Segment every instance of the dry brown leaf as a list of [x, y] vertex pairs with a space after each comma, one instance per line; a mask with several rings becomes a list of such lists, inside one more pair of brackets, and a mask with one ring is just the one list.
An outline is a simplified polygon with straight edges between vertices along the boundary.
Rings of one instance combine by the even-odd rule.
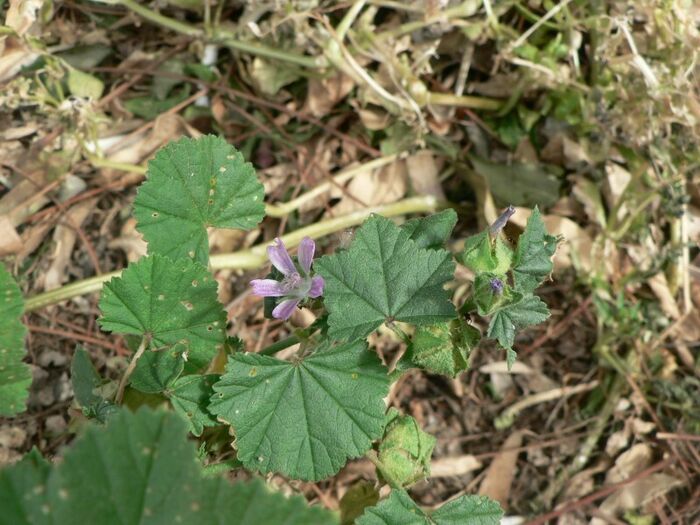
[[356, 110], [364, 127], [369, 130], [375, 131], [385, 129], [389, 124], [391, 120], [391, 115], [385, 111], [377, 111], [364, 108], [356, 108]]
[[627, 479], [642, 471], [651, 464], [653, 452], [650, 446], [645, 443], [638, 443], [618, 456], [613, 467], [607, 473], [606, 478], [606, 482], [610, 484], [618, 483]]
[[108, 245], [109, 249], [121, 249], [126, 255], [129, 263], [134, 262], [143, 256], [147, 254], [147, 244], [140, 233], [136, 229], [136, 220], [133, 218], [129, 218], [125, 222], [120, 231], [120, 236], [110, 241]]
[[37, 16], [41, 7], [44, 3], [44, 0], [10, 0], [6, 16], [5, 24], [13, 29], [18, 35], [22, 36], [30, 30], [37, 20]]
[[[625, 510], [639, 510], [654, 499], [665, 494], [674, 488], [682, 485], [682, 481], [672, 476], [661, 473], [656, 473], [646, 477], [642, 478], [626, 485], [606, 498], [599, 507], [601, 514], [612, 517]], [[606, 525], [609, 521], [599, 518], [593, 518], [590, 523], [592, 525]]]
[[374, 206], [396, 202], [405, 195], [407, 187], [407, 168], [404, 160], [397, 160], [381, 168], [358, 175], [351, 180], [343, 192], [336, 189], [330, 195], [342, 198], [332, 210], [334, 216], [340, 216], [368, 206]]
[[430, 150], [422, 150], [411, 156], [406, 159], [406, 164], [408, 171], [408, 177], [410, 181], [413, 192], [418, 195], [431, 195], [442, 201], [446, 199], [439, 180], [439, 168], [434, 155]]
[[512, 482], [515, 476], [517, 459], [519, 452], [511, 450], [522, 445], [523, 431], [514, 431], [506, 440], [503, 444], [499, 453], [493, 460], [487, 469], [485, 477], [480, 486], [478, 494], [487, 496], [498, 501], [504, 509], [508, 509], [508, 501]]
[[76, 242], [78, 229], [93, 210], [98, 199], [90, 199], [77, 204], [70, 208], [62, 218], [61, 222], [54, 231], [53, 239], [54, 243], [54, 250], [51, 257], [52, 262], [49, 268], [43, 276], [43, 288], [47, 291], [60, 287], [62, 283], [67, 280], [66, 269], [71, 260], [71, 256]]
[[335, 105], [349, 94], [355, 84], [352, 78], [342, 73], [339, 73], [331, 77], [319, 79], [317, 78], [310, 78], [308, 84], [308, 91], [306, 103], [306, 110], [316, 117], [321, 117], [326, 116]]
[[[0, 37], [0, 83], [8, 80], [18, 73], [23, 67], [32, 63], [39, 55], [31, 50], [22, 39], [15, 36]], [[36, 33], [39, 29], [37, 18], [38, 13], [43, 4], [43, 0], [10, 0], [10, 4], [6, 14], [5, 25], [11, 28], [20, 36], [27, 34]]]
[[[148, 131], [140, 133], [125, 141], [119, 142], [112, 148], [117, 150], [108, 152], [108, 161], [131, 164], [140, 164], [151, 156], [162, 146], [170, 141], [175, 140], [184, 134], [187, 129], [186, 123], [180, 115], [165, 114], [156, 118], [153, 128]], [[108, 168], [101, 171], [101, 176], [108, 182], [123, 175], [123, 171]]]
[[430, 478], [460, 476], [481, 468], [482, 464], [474, 455], [460, 455], [462, 456], [444, 457], [433, 460], [430, 465]]
[[[618, 164], [613, 162], [606, 163], [606, 177], [603, 186], [603, 195], [606, 201], [608, 208], [611, 209], [618, 203], [632, 179], [632, 175], [628, 171]], [[618, 220], [622, 219], [627, 214], [627, 206], [623, 203], [618, 209]]]
[[16, 231], [14, 226], [7, 215], [0, 215], [0, 257], [4, 257], [10, 255], [20, 252], [23, 246], [22, 240]]

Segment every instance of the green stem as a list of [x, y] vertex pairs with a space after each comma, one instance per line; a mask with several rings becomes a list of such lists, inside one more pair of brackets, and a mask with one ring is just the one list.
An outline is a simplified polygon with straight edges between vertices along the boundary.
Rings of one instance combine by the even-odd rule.
[[398, 158], [398, 154], [381, 157], [355, 167], [341, 171], [330, 180], [317, 185], [312, 189], [292, 200], [285, 203], [275, 204], [268, 204], [266, 207], [266, 215], [273, 217], [282, 217], [298, 209], [304, 204], [331, 190], [334, 187], [338, 187], [356, 176], [380, 168], [393, 162]]
[[274, 343], [268, 346], [259, 352], [259, 354], [264, 355], [272, 355], [280, 351], [290, 347], [302, 341], [296, 334], [295, 334]]
[[134, 0], [117, 0], [115, 3], [123, 6], [136, 13], [146, 20], [174, 31], [189, 36], [199, 38], [204, 36], [204, 32], [200, 29], [194, 27], [190, 25], [160, 14], [145, 7]]
[[[218, 43], [234, 49], [256, 55], [296, 64], [308, 68], [321, 68], [327, 65], [323, 59], [319, 60], [316, 58], [280, 50], [260, 44], [237, 40], [230, 33], [220, 32], [212, 38], [212, 43]], [[122, 5], [140, 16], [144, 19], [155, 24], [185, 35], [195, 38], [206, 38], [205, 32], [201, 29], [160, 14], [140, 4], [134, 0], [116, 0], [113, 4]]]
[[[422, 213], [433, 212], [446, 205], [431, 196], [423, 196], [405, 199], [396, 203], [364, 209], [339, 217], [326, 220], [300, 229], [283, 236], [283, 242], [289, 247], [296, 247], [305, 236], [317, 239], [359, 224], [371, 214], [376, 213], [389, 217], [413, 213]], [[121, 270], [83, 280], [28, 298], [25, 304], [25, 311], [28, 312], [82, 295], [99, 291], [104, 283], [120, 275]], [[228, 269], [255, 269], [261, 267], [266, 261], [267, 243], [261, 243], [247, 250], [226, 254], [213, 255], [210, 260], [210, 266], [212, 270]]]
[[458, 95], [447, 93], [428, 92], [427, 104], [460, 107], [489, 110], [498, 110], [504, 105], [503, 101], [486, 97], [481, 97], [462, 95]]

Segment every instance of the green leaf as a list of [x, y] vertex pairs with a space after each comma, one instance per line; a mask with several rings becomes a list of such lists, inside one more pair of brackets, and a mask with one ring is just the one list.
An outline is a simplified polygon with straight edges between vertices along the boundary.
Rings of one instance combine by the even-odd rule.
[[169, 398], [176, 412], [186, 419], [190, 426], [190, 431], [196, 436], [200, 436], [204, 427], [218, 425], [217, 421], [207, 408], [210, 399], [213, 393], [212, 386], [218, 379], [218, 375], [189, 375], [178, 379], [165, 391], [165, 395]]
[[488, 231], [484, 231], [466, 238], [464, 249], [461, 256], [461, 262], [468, 268], [477, 273], [482, 272], [490, 272], [496, 269], [497, 263], [493, 254], [491, 242]]
[[118, 525], [135, 523], [154, 525], [201, 523], [217, 523], [255, 525], [263, 523], [286, 523], [298, 525], [338, 523], [331, 513], [318, 508], [308, 508], [300, 497], [289, 498], [270, 492], [260, 480], [231, 485], [222, 478], [205, 478], [193, 444], [186, 439], [187, 431], [184, 420], [172, 413], [142, 409], [135, 413], [122, 410], [103, 427], [89, 426], [66, 453], [62, 462], [50, 465], [32, 454], [16, 465], [0, 470], [0, 525], [70, 525], [78, 523], [109, 525]]
[[498, 340], [499, 344], [506, 349], [511, 349], [514, 343], [515, 330], [531, 325], [537, 324], [542, 322], [548, 318], [550, 314], [546, 304], [539, 297], [532, 295], [527, 295], [516, 299], [516, 301], [499, 308], [493, 315], [490, 321], [488, 329], [487, 336]]
[[427, 515], [416, 505], [407, 493], [403, 490], [394, 489], [386, 499], [380, 501], [376, 506], [367, 508], [364, 513], [356, 522], [357, 525], [430, 525]]
[[408, 487], [428, 477], [430, 473], [430, 462], [436, 439], [431, 435], [423, 431], [412, 416], [403, 416], [395, 409], [391, 409], [388, 414], [384, 434], [379, 444], [377, 456], [381, 475], [393, 486]]
[[365, 342], [358, 341], [331, 348], [325, 342], [310, 356], [294, 362], [287, 362], [271, 357], [253, 354], [236, 354], [231, 357], [224, 376], [214, 386], [215, 393], [208, 410], [232, 426], [235, 432], [239, 458], [246, 468], [263, 472], [281, 472], [295, 479], [320, 480], [335, 474], [349, 459], [361, 456], [382, 433], [385, 408], [383, 397], [387, 394], [389, 382], [384, 368], [375, 354], [367, 349]]
[[373, 483], [362, 480], [356, 483], [348, 489], [339, 502], [339, 506], [341, 514], [341, 525], [353, 525], [356, 519], [363, 513], [365, 508], [376, 505], [379, 499], [379, 494]]
[[149, 120], [151, 120], [166, 112], [185, 100], [190, 96], [190, 85], [185, 85], [182, 89], [178, 89], [170, 96], [163, 100], [159, 100], [151, 95], [136, 96], [122, 102], [124, 107], [135, 116]]
[[181, 342], [188, 348], [186, 369], [193, 370], [202, 368], [214, 357], [225, 341], [226, 315], [217, 299], [217, 284], [204, 267], [188, 259], [171, 260], [160, 255], [151, 255], [129, 265], [120, 276], [114, 278], [104, 285], [100, 302], [100, 308], [103, 315], [99, 322], [103, 329], [123, 334], [150, 335], [154, 346], [170, 346]]
[[443, 323], [417, 328], [407, 354], [407, 358], [414, 365], [432, 373], [441, 374], [454, 377], [469, 368], [469, 356], [478, 343], [481, 336], [478, 330], [462, 319], [456, 319], [448, 323]]
[[552, 259], [557, 245], [557, 238], [547, 233], [539, 211], [535, 206], [525, 228], [519, 239], [514, 258], [513, 272], [515, 289], [523, 293], [529, 293], [535, 290], [552, 271], [553, 267]]
[[386, 321], [395, 320], [415, 324], [430, 324], [454, 318], [456, 314], [448, 294], [444, 289], [444, 284], [453, 277], [454, 264], [448, 251], [442, 250], [428, 250], [419, 248], [417, 244], [409, 238], [409, 234], [384, 217], [373, 215], [359, 228], [349, 249], [319, 259], [315, 264], [315, 269], [325, 280], [324, 302], [329, 312], [329, 335], [340, 340], [354, 340], [366, 336]]
[[436, 249], [443, 248], [445, 244], [449, 239], [458, 218], [456, 212], [452, 209], [448, 209], [439, 213], [430, 215], [426, 217], [416, 218], [410, 220], [401, 225], [401, 228], [409, 234], [409, 238], [414, 241], [419, 248]]
[[0, 416], [12, 416], [25, 410], [29, 387], [32, 380], [31, 371], [28, 365], [22, 361], [25, 356], [24, 339], [26, 330], [20, 319], [24, 309], [24, 303], [21, 291], [4, 265], [0, 264]]
[[99, 390], [105, 382], [96, 370], [92, 363], [86, 350], [79, 346], [75, 351], [71, 364], [71, 379], [75, 398], [81, 407], [84, 415], [89, 418], [94, 418], [103, 423], [107, 420], [108, 417], [115, 413], [118, 409], [114, 404], [104, 398], [99, 394]]
[[461, 262], [470, 269], [476, 273], [488, 272], [502, 276], [509, 270], [511, 265], [513, 256], [512, 251], [501, 238], [499, 234], [493, 242], [487, 230], [469, 237], [465, 241], [465, 246], [461, 258]]
[[503, 512], [498, 503], [484, 496], [466, 495], [448, 503], [430, 513], [423, 511], [410, 497], [405, 491], [394, 489], [388, 498], [381, 501], [377, 506], [368, 508], [363, 515], [356, 521], [357, 525], [499, 525]]
[[561, 179], [549, 172], [554, 171], [562, 171], [551, 165], [545, 168], [541, 165], [522, 163], [502, 164], [489, 162], [474, 155], [468, 156], [474, 167], [475, 171], [486, 180], [495, 199], [500, 203], [531, 207], [537, 204], [545, 206], [551, 206], [558, 200], [561, 186]]
[[94, 100], [99, 100], [104, 90], [104, 85], [102, 81], [96, 77], [76, 69], [71, 68], [68, 72], [67, 77], [67, 84], [69, 89], [72, 94], [78, 97], [90, 98]]
[[159, 253], [175, 259], [188, 257], [206, 265], [208, 259], [207, 227], [252, 229], [264, 218], [263, 187], [257, 179], [253, 166], [245, 161], [240, 153], [222, 138], [213, 136], [206, 136], [198, 139], [183, 138], [162, 148], [149, 163], [147, 178], [140, 188], [134, 203], [134, 214], [137, 220], [137, 228], [148, 242], [149, 253]]
[[171, 347], [161, 348], [152, 347], [141, 356], [130, 378], [130, 386], [142, 392], [151, 394], [162, 392], [176, 380], [184, 370], [185, 362], [183, 355], [187, 349], [184, 344], [177, 344]]

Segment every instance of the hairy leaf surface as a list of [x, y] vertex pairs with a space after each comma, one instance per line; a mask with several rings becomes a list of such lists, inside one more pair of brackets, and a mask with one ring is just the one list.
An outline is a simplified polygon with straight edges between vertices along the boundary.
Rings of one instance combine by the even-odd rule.
[[466, 495], [444, 505], [438, 509], [430, 513], [423, 511], [410, 497], [405, 491], [393, 489], [388, 498], [380, 501], [378, 505], [366, 509], [364, 514], [356, 521], [357, 525], [499, 525], [503, 512], [498, 503], [484, 496]]
[[553, 267], [552, 257], [556, 249], [557, 238], [547, 233], [538, 208], [535, 207], [527, 223], [525, 230], [520, 236], [514, 257], [513, 272], [515, 290], [524, 293], [532, 293], [552, 271]]
[[424, 217], [412, 219], [401, 225], [401, 228], [409, 234], [409, 238], [413, 240], [419, 248], [439, 249], [444, 247], [450, 236], [458, 218], [456, 212], [452, 209], [448, 209], [441, 212]]
[[383, 398], [387, 393], [389, 382], [384, 368], [375, 354], [367, 349], [366, 344], [358, 341], [333, 348], [324, 343], [310, 356], [295, 362], [289, 362], [266, 356], [242, 353], [231, 356], [225, 375], [214, 386], [215, 393], [209, 408], [212, 413], [232, 425], [235, 431], [239, 458], [246, 468], [263, 472], [281, 472], [295, 479], [320, 480], [335, 474], [348, 460], [363, 455], [382, 434], [385, 409]]
[[26, 330], [21, 321], [24, 305], [21, 291], [4, 265], [0, 264], [0, 416], [12, 416], [25, 410], [29, 387], [32, 379], [29, 366], [22, 361], [25, 355], [24, 340]]
[[65, 455], [61, 464], [50, 465], [33, 452], [18, 464], [0, 470], [0, 525], [70, 525], [78, 523], [112, 525], [138, 523], [144, 525], [164, 525], [198, 523], [236, 525], [258, 525], [262, 523], [279, 523], [299, 525], [338, 523], [333, 514], [318, 508], [308, 508], [300, 497], [287, 498], [269, 491], [261, 481], [231, 484], [221, 478], [203, 478], [201, 465], [197, 462], [193, 443], [187, 440], [185, 421], [171, 413], [141, 409], [135, 414], [124, 410], [112, 417], [105, 427], [90, 426]]
[[154, 346], [169, 346], [182, 342], [188, 349], [188, 369], [196, 369], [205, 366], [225, 341], [226, 315], [217, 299], [217, 284], [204, 267], [188, 259], [179, 259], [175, 261], [160, 255], [151, 255], [129, 265], [120, 277], [116, 277], [104, 285], [100, 302], [102, 314], [100, 324], [103, 329], [123, 334], [150, 335]]
[[213, 136], [205, 136], [198, 139], [183, 138], [162, 148], [148, 165], [147, 179], [140, 187], [134, 203], [134, 214], [138, 223], [137, 228], [148, 242], [149, 253], [159, 253], [175, 259], [187, 257], [204, 264], [208, 261], [207, 227], [252, 229], [264, 218], [263, 187], [256, 177], [254, 167], [245, 161], [240, 153], [222, 138]]
[[316, 262], [315, 269], [326, 281], [324, 300], [329, 313], [329, 335], [340, 340], [355, 340], [366, 336], [386, 321], [396, 320], [414, 324], [430, 324], [455, 318], [456, 312], [443, 285], [454, 276], [454, 263], [449, 253], [443, 249], [431, 250], [421, 248], [410, 237], [409, 232], [398, 227], [388, 219], [376, 215], [369, 218], [357, 232], [349, 249], [325, 256]]

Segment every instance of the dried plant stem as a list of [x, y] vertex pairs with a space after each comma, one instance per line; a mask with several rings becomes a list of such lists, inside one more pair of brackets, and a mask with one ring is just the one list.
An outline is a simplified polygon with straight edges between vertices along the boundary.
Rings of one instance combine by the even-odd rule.
[[[266, 205], [265, 215], [276, 218], [283, 217], [330, 190], [347, 182], [356, 176], [382, 167], [392, 163], [400, 157], [397, 153], [375, 159], [360, 165], [343, 170], [328, 181], [319, 184], [310, 190], [287, 202]], [[90, 163], [95, 167], [115, 169], [144, 175], [147, 171], [146, 166], [116, 162], [95, 156], [89, 156]]]
[[595, 380], [588, 383], [581, 384], [568, 387], [563, 387], [549, 390], [528, 396], [510, 406], [496, 419], [495, 424], [496, 428], [500, 429], [509, 427], [517, 415], [524, 409], [537, 404], [589, 391], [595, 388], [599, 385], [599, 381]]
[[121, 404], [127, 383], [135, 368], [138, 361], [144, 353], [150, 341], [150, 336], [146, 335], [142, 338], [140, 345], [130, 362], [119, 383], [118, 389], [115, 398], [115, 404]]
[[[367, 208], [339, 217], [329, 219], [313, 224], [290, 233], [281, 237], [288, 247], [294, 247], [298, 245], [302, 238], [307, 236], [315, 239], [335, 233], [359, 224], [371, 214], [376, 213], [389, 217], [413, 213], [422, 213], [433, 212], [445, 205], [432, 196], [423, 196], [410, 198], [388, 205]], [[28, 298], [25, 304], [25, 311], [28, 312], [82, 295], [99, 291], [104, 283], [119, 275], [122, 271], [116, 271], [80, 281]], [[250, 249], [227, 254], [220, 254], [212, 256], [210, 260], [210, 266], [212, 270], [228, 269], [257, 269], [265, 263], [267, 244], [259, 244]]]

